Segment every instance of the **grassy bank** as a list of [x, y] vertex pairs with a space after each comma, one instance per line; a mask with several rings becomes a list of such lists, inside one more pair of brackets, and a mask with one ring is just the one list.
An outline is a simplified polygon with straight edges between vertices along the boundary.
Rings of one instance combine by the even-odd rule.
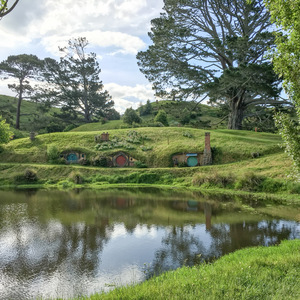
[[247, 248], [225, 256], [213, 263], [201, 265], [190, 268], [186, 267], [173, 271], [168, 272], [136, 286], [118, 288], [107, 294], [98, 294], [85, 299], [89, 299], [93, 300], [100, 299], [300, 299], [300, 240], [293, 241], [286, 241], [278, 246], [268, 247]]
[[[77, 184], [93, 187], [112, 184], [150, 184], [198, 188], [203, 190], [212, 189], [224, 189], [232, 191], [240, 191], [261, 193], [291, 194], [300, 195], [300, 185], [285, 177], [291, 168], [291, 163], [279, 145], [281, 141], [279, 136], [275, 134], [252, 132], [247, 131], [217, 130], [211, 131], [211, 144], [213, 148], [213, 165], [190, 168], [171, 167], [173, 153], [201, 152], [204, 148], [204, 129], [170, 128], [138, 128], [134, 138], [130, 137], [131, 129], [108, 130], [112, 141], [117, 141], [105, 146], [98, 146], [94, 139], [96, 132], [74, 132], [58, 133], [39, 135], [33, 142], [28, 138], [13, 140], [2, 148], [0, 155], [0, 186], [41, 185], [56, 185], [60, 187], [71, 187]], [[123, 151], [128, 153], [148, 168], [104, 168], [93, 166], [94, 158], [111, 155], [119, 151]], [[66, 165], [62, 159], [60, 164], [52, 162], [48, 149], [57, 149], [57, 156], [64, 151], [77, 151], [87, 154], [87, 165]], [[260, 153], [259, 157], [252, 159], [252, 153]]]
[[187, 168], [144, 168], [140, 169], [134, 168], [103, 168], [90, 166], [43, 164], [21, 163], [0, 163], [0, 186], [9, 186], [13, 187], [22, 185], [32, 185], [49, 186], [61, 188], [71, 188], [77, 185], [88, 187], [97, 188], [104, 186], [119, 185], [139, 185], [143, 184], [160, 185], [183, 188], [189, 188], [205, 190], [213, 190], [235, 192], [243, 192], [276, 194], [282, 197], [290, 196], [298, 199], [300, 192], [300, 184], [286, 178], [286, 174], [290, 168], [290, 164], [283, 152], [278, 154], [268, 155], [258, 159], [250, 159], [234, 163], [201, 167]]

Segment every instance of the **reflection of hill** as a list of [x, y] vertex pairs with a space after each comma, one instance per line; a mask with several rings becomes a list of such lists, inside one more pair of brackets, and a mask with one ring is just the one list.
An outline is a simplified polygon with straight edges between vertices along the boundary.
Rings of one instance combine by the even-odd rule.
[[[22, 293], [22, 289], [27, 290], [21, 280], [26, 280], [26, 286], [35, 286], [37, 281], [44, 277], [47, 282], [58, 278], [77, 287], [76, 295], [82, 293], [84, 288], [81, 281], [82, 276], [89, 279], [97, 277], [106, 253], [113, 251], [112, 244], [116, 245], [118, 252], [129, 257], [146, 253], [151, 257], [146, 276], [149, 277], [160, 272], [186, 265], [192, 266], [203, 260], [209, 260], [246, 246], [275, 244], [283, 239], [296, 238], [297, 232], [293, 224], [268, 218], [256, 213], [254, 209], [244, 211], [242, 201], [230, 202], [225, 199], [221, 201], [198, 194], [192, 193], [163, 192], [143, 193], [139, 190], [135, 192], [128, 190], [114, 191], [101, 191], [77, 190], [70, 192], [53, 191], [5, 192], [0, 191], [0, 275], [2, 286], [10, 285], [9, 289], [14, 294], [0, 295], [0, 299], [19, 298], [18, 293]], [[108, 258], [115, 260], [115, 255]], [[136, 238], [138, 230], [140, 235]], [[151, 245], [151, 250], [147, 249]]]

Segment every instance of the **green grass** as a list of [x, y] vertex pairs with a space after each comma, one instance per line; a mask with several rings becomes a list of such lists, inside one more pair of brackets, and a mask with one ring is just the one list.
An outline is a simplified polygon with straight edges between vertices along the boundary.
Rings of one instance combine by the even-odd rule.
[[[95, 146], [94, 136], [102, 132], [71, 132], [46, 134], [37, 136], [36, 140], [32, 142], [28, 138], [11, 141], [0, 155], [0, 162], [21, 162], [44, 163], [48, 162], [46, 153], [48, 145], [55, 145], [59, 151], [72, 150], [79, 150], [86, 153], [90, 159], [98, 154], [109, 155], [121, 150], [130, 153], [133, 157], [151, 167], [167, 167], [172, 166], [172, 162], [171, 158], [174, 153], [185, 152], [201, 152], [204, 148], [204, 136], [205, 130], [198, 129], [174, 128], [137, 128], [135, 129], [140, 135], [149, 137], [141, 144], [133, 145], [134, 149], [128, 151], [124, 148], [120, 148], [103, 151], [96, 151]], [[211, 145], [215, 150], [214, 164], [221, 164], [250, 159], [252, 152], [258, 152], [262, 155], [277, 153], [282, 152], [279, 146], [281, 140], [279, 136], [274, 134], [239, 131], [234, 134], [227, 130], [211, 130]], [[109, 130], [110, 138], [116, 137], [126, 140], [128, 133], [131, 129], [120, 129], [118, 130]], [[191, 138], [185, 137], [184, 133], [188, 131], [193, 137]], [[150, 151], [143, 151], [143, 147], [152, 148]]]
[[107, 294], [97, 294], [83, 299], [88, 299], [92, 300], [101, 299], [181, 299], [261, 299], [300, 299], [300, 240], [284, 241], [279, 246], [267, 247], [247, 248], [225, 256], [211, 264], [207, 264], [191, 267], [184, 267], [177, 270], [168, 272], [135, 286], [131, 286], [118, 288]]
[[[137, 144], [131, 143], [131, 151], [121, 147], [96, 151], [94, 137], [102, 132], [76, 132], [56, 133], [39, 135], [33, 142], [28, 138], [14, 140], [5, 146], [0, 154], [0, 185], [17, 184], [27, 184], [23, 181], [25, 169], [32, 169], [37, 175], [37, 184], [43, 184], [47, 183], [56, 184], [61, 181], [68, 181], [87, 185], [118, 184], [150, 184], [167, 185], [205, 189], [216, 189], [220, 188], [250, 192], [280, 193], [300, 194], [300, 185], [285, 177], [291, 168], [291, 163], [279, 146], [281, 141], [279, 136], [275, 134], [244, 131], [220, 130], [211, 130], [211, 144], [214, 150], [214, 165], [189, 168], [168, 168], [173, 165], [171, 158], [174, 153], [183, 152], [203, 152], [205, 130], [197, 129], [188, 129], [189, 137], [185, 136], [187, 128], [163, 128], [139, 128], [135, 129], [141, 137], [148, 137]], [[90, 161], [99, 155], [103, 156], [112, 155], [118, 151], [125, 151], [142, 163], [150, 167], [145, 169], [125, 168], [101, 168], [92, 166], [64, 165], [49, 164], [49, 147], [57, 148], [59, 152], [75, 150], [85, 153]], [[118, 138], [122, 140], [126, 140], [131, 129], [108, 130], [111, 139]], [[259, 152], [261, 156], [255, 159], [251, 158], [251, 152]], [[143, 152], [144, 148], [151, 149]], [[79, 181], [74, 180], [76, 176]], [[67, 186], [66, 182], [62, 185]]]
[[[20, 121], [21, 129], [27, 132], [35, 130], [33, 120], [34, 113], [42, 114], [37, 112], [40, 106], [42, 105], [37, 103], [23, 100], [21, 104], [21, 112]], [[0, 112], [4, 111], [10, 114], [12, 123], [15, 124], [16, 119], [17, 103], [18, 99], [10, 96], [0, 95]], [[47, 123], [46, 119], [47, 120], [51, 120], [50, 119], [54, 112], [58, 113], [60, 110], [57, 108], [52, 108], [47, 112], [43, 114], [43, 121], [41, 122]], [[20, 133], [16, 131], [17, 132], [13, 132], [19, 137]]]
[[91, 123], [85, 124], [75, 128], [70, 131], [73, 132], [79, 132], [96, 131], [100, 131], [100, 132], [114, 129], [129, 128], [132, 126], [126, 124], [121, 120], [111, 120], [106, 123], [102, 124], [101, 122]]

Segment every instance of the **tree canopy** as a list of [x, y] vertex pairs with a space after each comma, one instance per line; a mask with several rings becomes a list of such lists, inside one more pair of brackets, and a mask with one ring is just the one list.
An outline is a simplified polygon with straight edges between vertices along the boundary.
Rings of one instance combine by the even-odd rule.
[[264, 5], [263, 0], [248, 1], [240, 0], [164, 0], [164, 11], [159, 18], [151, 20], [152, 27], [149, 35], [153, 43], [146, 51], [139, 52], [137, 56], [139, 68], [153, 85], [158, 96], [176, 99], [203, 99], [208, 96], [210, 101], [226, 103], [229, 111], [228, 128], [233, 129], [240, 129], [247, 110], [251, 107], [259, 105], [267, 106], [280, 102], [278, 97], [280, 92], [278, 86], [279, 80], [274, 72], [270, 61], [266, 59], [265, 55], [268, 49], [274, 46], [274, 36], [271, 31], [270, 16]]
[[104, 89], [102, 82], [99, 77], [101, 70], [95, 53], [86, 53], [86, 49], [88, 42], [86, 38], [81, 37], [69, 40], [68, 46], [64, 48], [59, 48], [62, 55], [59, 62], [51, 58], [46, 58], [44, 66], [44, 77], [48, 84], [39, 97], [43, 98], [55, 105], [60, 105], [65, 112], [76, 114], [79, 113], [83, 115], [85, 122], [90, 122], [94, 119], [98, 119], [102, 117], [106, 117], [110, 110], [114, 104], [108, 92]]
[[16, 6], [18, 4], [19, 0], [15, 0], [11, 6], [9, 6], [9, 0], [0, 0], [0, 19], [11, 12]]
[[276, 117], [276, 123], [286, 146], [286, 151], [292, 159], [294, 164], [294, 174], [297, 179], [300, 180], [300, 139], [299, 134], [300, 124], [300, 85], [299, 81], [300, 75], [300, 0], [265, 0], [267, 7], [270, 11], [272, 18], [276, 25], [282, 29], [280, 34], [277, 35], [276, 42], [277, 46], [275, 51], [273, 53], [273, 60], [276, 72], [284, 79], [283, 85], [285, 90], [292, 100], [296, 108], [297, 118], [299, 120], [291, 120], [288, 115], [279, 112]]
[[131, 107], [126, 109], [123, 118], [123, 122], [132, 125], [134, 123], [141, 123], [142, 121], [141, 119], [133, 108]]
[[16, 116], [16, 129], [20, 129], [20, 124], [21, 104], [23, 99], [33, 93], [33, 89], [29, 80], [38, 78], [40, 71], [42, 67], [42, 61], [35, 55], [22, 54], [20, 55], [13, 55], [8, 57], [7, 59], [0, 63], [0, 76], [5, 79], [10, 78], [16, 79], [19, 83], [9, 84], [8, 85], [9, 88], [17, 94], [18, 100]]

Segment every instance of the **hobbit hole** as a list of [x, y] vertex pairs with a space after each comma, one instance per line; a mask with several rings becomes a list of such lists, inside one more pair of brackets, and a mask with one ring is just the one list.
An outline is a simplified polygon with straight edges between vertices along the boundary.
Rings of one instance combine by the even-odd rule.
[[178, 153], [173, 155], [172, 158], [174, 166], [187, 166], [192, 167], [204, 165], [208, 165], [212, 164], [212, 154], [210, 142], [210, 133], [206, 131], [205, 136], [205, 144], [204, 151], [197, 153]]

